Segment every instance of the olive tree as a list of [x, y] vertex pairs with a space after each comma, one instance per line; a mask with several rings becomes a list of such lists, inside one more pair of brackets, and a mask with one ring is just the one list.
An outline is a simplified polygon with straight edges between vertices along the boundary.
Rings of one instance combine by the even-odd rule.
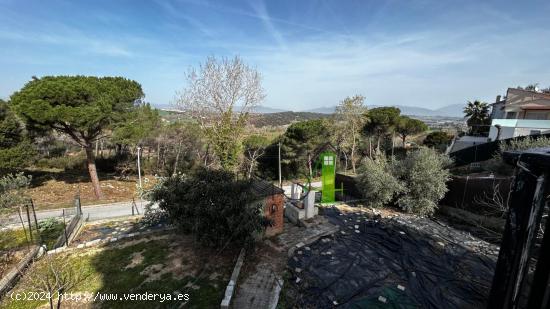
[[406, 211], [424, 215], [430, 215], [434, 213], [438, 206], [438, 202], [442, 199], [448, 190], [446, 184], [450, 177], [450, 173], [448, 167], [452, 162], [448, 155], [441, 154], [431, 148], [423, 147], [409, 154], [402, 160], [398, 162], [395, 171], [396, 176], [401, 179], [406, 188], [406, 193], [399, 197], [397, 204]]
[[183, 91], [177, 95], [176, 106], [180, 109], [187, 112], [198, 121], [208, 140], [220, 162], [221, 167], [226, 170], [234, 171], [237, 166], [245, 127], [249, 119], [249, 113], [263, 101], [265, 94], [261, 84], [261, 76], [259, 72], [246, 64], [238, 56], [232, 59], [224, 58], [219, 60], [214, 57], [209, 57], [204, 64], [200, 65], [198, 69], [191, 68], [187, 75], [187, 85]]
[[11, 96], [11, 102], [17, 112], [27, 124], [27, 128], [43, 132], [54, 130], [67, 136], [85, 150], [88, 169], [96, 197], [103, 198], [96, 169], [93, 148], [94, 142], [104, 134], [105, 130], [114, 124], [125, 120], [139, 103], [144, 95], [140, 83], [120, 77], [63, 76], [47, 76], [40, 78], [34, 78], [20, 90]]

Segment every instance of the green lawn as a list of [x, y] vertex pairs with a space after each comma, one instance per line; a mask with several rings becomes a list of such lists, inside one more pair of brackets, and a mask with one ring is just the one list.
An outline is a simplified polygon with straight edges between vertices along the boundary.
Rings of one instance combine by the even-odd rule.
[[[209, 258], [214, 254], [204, 255], [194, 253], [190, 242], [174, 242], [172, 238], [163, 238], [129, 245], [125, 247], [101, 250], [93, 249], [81, 249], [60, 257], [66, 259], [74, 270], [78, 270], [80, 275], [85, 279], [78, 283], [70, 292], [87, 292], [118, 293], [119, 297], [124, 293], [175, 293], [188, 293], [190, 299], [185, 308], [219, 308], [220, 303], [234, 263], [233, 257], [226, 257], [222, 260]], [[113, 301], [93, 304], [105, 308], [170, 308], [179, 307], [177, 302], [130, 301]], [[6, 299], [0, 306], [7, 308], [36, 308], [46, 302], [16, 301]], [[13, 291], [31, 291], [29, 275], [26, 275]], [[28, 271], [31, 272], [45, 265], [44, 260], [40, 260]], [[199, 277], [201, 267], [207, 268]]]

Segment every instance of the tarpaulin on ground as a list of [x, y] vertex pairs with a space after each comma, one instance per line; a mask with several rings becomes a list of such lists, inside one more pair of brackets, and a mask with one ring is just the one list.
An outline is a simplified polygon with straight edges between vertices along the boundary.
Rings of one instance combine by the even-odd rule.
[[285, 288], [286, 304], [292, 307], [305, 308], [330, 308], [336, 306], [350, 308], [483, 308], [488, 295], [498, 253], [498, 247], [475, 238], [467, 233], [460, 232], [442, 223], [429, 219], [406, 215], [400, 215], [390, 219], [384, 218], [369, 218], [358, 213], [342, 213], [336, 208], [331, 208], [324, 211], [331, 222], [340, 226], [341, 230], [330, 237], [326, 237], [308, 246], [297, 249], [289, 260], [291, 275]]

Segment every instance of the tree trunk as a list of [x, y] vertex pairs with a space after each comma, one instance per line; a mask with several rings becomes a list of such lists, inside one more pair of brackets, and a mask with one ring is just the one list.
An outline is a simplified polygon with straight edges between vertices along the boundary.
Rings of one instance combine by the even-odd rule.
[[406, 135], [403, 135], [402, 138], [403, 148], [405, 148], [406, 144]]
[[369, 156], [372, 160], [372, 139], [370, 135], [369, 138]]
[[355, 140], [352, 145], [350, 157], [352, 168], [353, 173], [356, 174], [355, 154], [355, 147], [356, 149]]
[[308, 154], [308, 166], [310, 179], [314, 178], [313, 177], [312, 170], [312, 164], [311, 160], [312, 162], [311, 154]]
[[177, 172], [177, 168], [180, 155], [182, 146], [182, 143], [180, 142], [177, 149], [175, 161], [174, 166], [173, 174], [175, 175]]
[[96, 168], [94, 155], [93, 151], [92, 146], [91, 144], [88, 144], [85, 148], [87, 163], [87, 165], [95, 195], [97, 199], [102, 199], [103, 195], [101, 191], [99, 180]]

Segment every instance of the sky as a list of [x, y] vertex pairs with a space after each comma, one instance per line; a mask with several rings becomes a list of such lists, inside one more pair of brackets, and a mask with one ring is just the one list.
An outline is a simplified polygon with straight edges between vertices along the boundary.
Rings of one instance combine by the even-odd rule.
[[345, 97], [360, 94], [365, 96], [367, 105], [408, 105], [435, 109], [476, 99], [493, 102], [496, 95], [505, 94], [507, 87], [537, 83], [544, 87], [550, 86], [550, 1], [447, 1], [443, 0], [385, 1], [380, 0], [348, 1], [285, 1], [281, 0], [217, 1], [182, 0], [49, 1], [0, 0], [0, 98], [6, 99], [34, 76], [65, 75], [123, 76], [138, 81], [143, 87], [147, 101], [159, 105], [173, 103], [176, 93], [186, 86], [186, 73], [190, 67], [196, 67], [209, 56], [230, 57], [237, 55], [261, 73], [266, 96], [263, 106], [297, 111], [336, 105]]

